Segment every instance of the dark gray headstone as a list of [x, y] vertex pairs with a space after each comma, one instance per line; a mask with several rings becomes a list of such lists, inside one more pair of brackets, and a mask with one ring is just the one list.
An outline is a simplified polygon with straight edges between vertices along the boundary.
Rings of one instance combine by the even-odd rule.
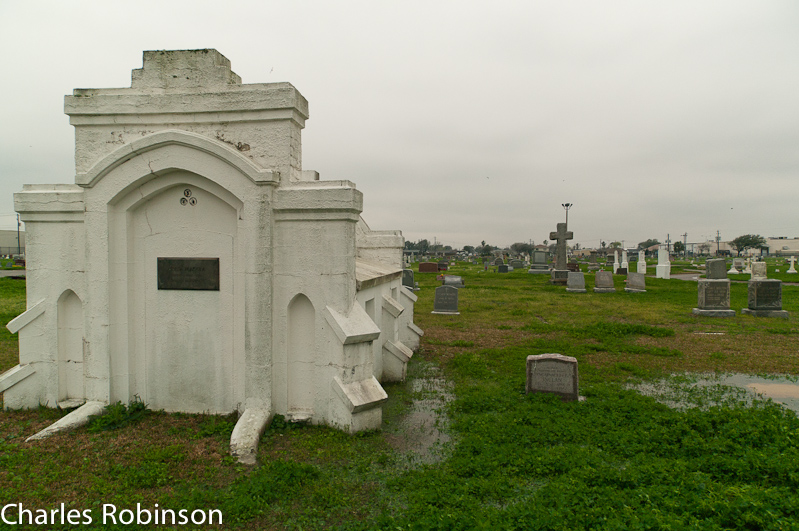
[[613, 276], [611, 272], [607, 271], [596, 271], [594, 292], [599, 293], [610, 293], [616, 291], [614, 285]]
[[508, 265], [509, 265], [515, 269], [524, 267], [523, 261], [516, 259], [513, 260], [510, 260]]
[[509, 266], [504, 264], [500, 265], [498, 265], [498, 272], [501, 273], [508, 273], [509, 271]]
[[409, 269], [403, 269], [402, 280], [402, 285], [414, 291], [414, 274], [413, 270]]
[[459, 315], [458, 308], [458, 288], [451, 286], [440, 286], [435, 289], [434, 307], [433, 314]]
[[564, 402], [579, 400], [579, 387], [578, 366], [576, 358], [555, 354], [529, 355], [526, 360], [526, 393], [550, 393], [560, 396]]
[[751, 280], [748, 284], [748, 308], [742, 310], [742, 313], [762, 317], [772, 317], [789, 318], [788, 312], [782, 309], [781, 281], [776, 279], [763, 279], [761, 280]]
[[504, 259], [500, 257], [494, 260], [493, 265], [497, 266], [505, 264], [504, 263]]
[[708, 317], [730, 317], [735, 315], [735, 311], [730, 309], [730, 281], [727, 279], [700, 279], [698, 282], [698, 307], [693, 309], [693, 314]]
[[727, 279], [727, 273], [726, 260], [722, 258], [723, 259], [712, 259], [706, 261], [706, 279]]

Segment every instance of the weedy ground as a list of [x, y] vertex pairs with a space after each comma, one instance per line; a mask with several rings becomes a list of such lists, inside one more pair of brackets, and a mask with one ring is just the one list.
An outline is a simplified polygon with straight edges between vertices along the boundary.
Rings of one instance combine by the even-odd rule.
[[[113, 405], [110, 419], [94, 421], [89, 427], [31, 444], [23, 440], [65, 413], [50, 409], [0, 412], [0, 502], [51, 509], [61, 503], [81, 510], [110, 502], [121, 508], [135, 505], [223, 510], [225, 529], [543, 529], [799, 529], [799, 418], [771, 401], [745, 400], [739, 390], [716, 387], [681, 399], [692, 407], [672, 409], [627, 387], [672, 377], [677, 390], [686, 373], [734, 372], [799, 375], [799, 286], [783, 286], [783, 308], [792, 313], [788, 321], [739, 316], [726, 319], [699, 318], [690, 314], [697, 298], [695, 282], [647, 278], [647, 293], [625, 294], [623, 277], [615, 276], [616, 294], [593, 294], [590, 274], [587, 294], [572, 294], [548, 284], [546, 275], [528, 275], [525, 270], [502, 274], [482, 271], [482, 266], [456, 265], [450, 273], [464, 276], [467, 286], [459, 291], [459, 316], [431, 315], [437, 275], [419, 274], [415, 322], [425, 331], [421, 348], [412, 358], [406, 383], [386, 385], [388, 395], [382, 431], [350, 435], [325, 427], [289, 423], [278, 416], [261, 439], [258, 467], [237, 465], [226, 450], [235, 417], [142, 413], [139, 405]], [[550, 352], [573, 356], [579, 360], [581, 402], [563, 403], [549, 396], [524, 394], [526, 356]], [[8, 320], [24, 309], [24, 282], [0, 279], [0, 318]], [[0, 371], [16, 364], [16, 338], [0, 331]], [[747, 284], [732, 283], [732, 309], [747, 307]], [[413, 424], [413, 418], [437, 419], [439, 423]]]

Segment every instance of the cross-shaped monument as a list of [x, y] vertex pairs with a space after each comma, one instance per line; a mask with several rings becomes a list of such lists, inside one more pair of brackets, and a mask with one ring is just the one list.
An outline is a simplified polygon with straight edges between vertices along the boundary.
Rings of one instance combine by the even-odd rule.
[[556, 261], [555, 270], [567, 270], [567, 240], [573, 239], [573, 233], [570, 231], [566, 231], [567, 227], [566, 223], [557, 223], [557, 231], [550, 233], [550, 240], [554, 240], [557, 242], [556, 247]]

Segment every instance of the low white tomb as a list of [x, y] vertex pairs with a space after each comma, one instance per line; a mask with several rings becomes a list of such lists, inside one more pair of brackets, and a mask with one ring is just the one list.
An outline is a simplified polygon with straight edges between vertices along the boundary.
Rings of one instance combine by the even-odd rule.
[[65, 109], [75, 130], [75, 185], [27, 185], [15, 197], [15, 208], [27, 226], [27, 311], [8, 326], [19, 334], [20, 364], [0, 377], [5, 408], [32, 408], [41, 405], [128, 402], [138, 396], [153, 410], [220, 413], [251, 410], [248, 440], [255, 440], [263, 422], [275, 413], [354, 431], [380, 428], [382, 402], [388, 397], [379, 382], [401, 380], [422, 332], [413, 322], [415, 295], [401, 284], [404, 239], [399, 231], [372, 231], [360, 217], [364, 197], [351, 181], [320, 181], [317, 173], [301, 169], [301, 133], [309, 116], [307, 100], [290, 83], [242, 84], [227, 59], [215, 50], [144, 51], [143, 68], [133, 71], [131, 88], [77, 90], [65, 99]]

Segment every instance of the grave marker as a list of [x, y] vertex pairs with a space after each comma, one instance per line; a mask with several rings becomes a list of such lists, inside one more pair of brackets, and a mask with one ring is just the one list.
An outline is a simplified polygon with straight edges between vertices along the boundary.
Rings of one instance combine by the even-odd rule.
[[608, 271], [596, 271], [594, 293], [611, 293], [616, 291], [614, 284], [613, 277], [612, 273]]
[[537, 355], [529, 355], [526, 360], [526, 393], [548, 393], [558, 395], [563, 402], [577, 401], [579, 397], [579, 389], [578, 364], [576, 358], [552, 353]]
[[568, 275], [567, 262], [567, 241], [573, 239], [573, 232], [567, 231], [567, 227], [565, 223], [558, 223], [556, 231], [550, 233], [550, 239], [556, 241], [556, 260], [555, 269], [552, 273], [552, 277], [550, 282], [558, 284], [566, 284]]
[[419, 273], [438, 273], [438, 264], [434, 262], [420, 262], [419, 265]]
[[759, 317], [777, 317], [787, 319], [790, 313], [782, 309], [782, 302], [781, 289], [782, 281], [775, 279], [762, 279], [760, 280], [750, 280], [748, 284], [748, 308], [742, 309], [742, 313]]
[[458, 288], [451, 286], [440, 286], [435, 289], [434, 310], [430, 313], [434, 314], [447, 315], [459, 315], [458, 306]]
[[625, 288], [625, 292], [632, 293], [641, 293], [646, 292], [645, 283], [645, 275], [642, 273], [630, 272], [627, 277], [627, 284]]
[[576, 293], [586, 293], [584, 273], [580, 272], [575, 272], [569, 271], [567, 279], [567, 286], [566, 291]]

